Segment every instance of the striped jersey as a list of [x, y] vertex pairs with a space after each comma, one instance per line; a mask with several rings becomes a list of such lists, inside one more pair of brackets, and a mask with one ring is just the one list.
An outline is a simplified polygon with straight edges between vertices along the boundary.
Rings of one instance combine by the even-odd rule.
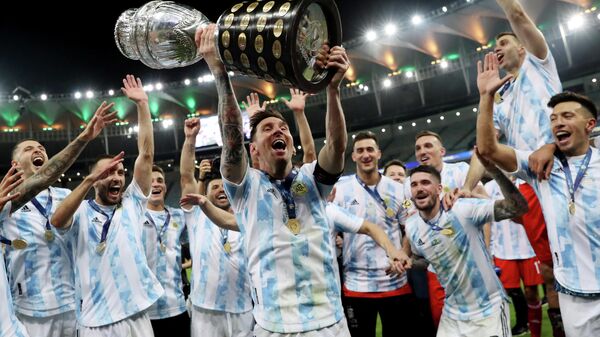
[[[592, 148], [592, 156], [587, 170], [579, 187], [575, 192], [575, 214], [571, 215], [569, 211], [570, 196], [566, 180], [565, 169], [559, 160], [555, 157], [550, 179], [539, 182], [534, 173], [529, 170], [528, 163], [529, 155], [533, 152], [523, 151], [516, 151], [518, 166], [517, 176], [531, 185], [534, 189], [539, 199], [546, 222], [548, 235], [554, 266], [554, 274], [557, 282], [569, 291], [584, 294], [600, 294], [600, 153], [598, 149]], [[584, 156], [568, 158], [569, 168], [574, 182], [583, 162]]]
[[326, 205], [325, 198], [333, 187], [319, 184], [314, 177], [315, 162], [300, 167], [291, 187], [300, 231], [296, 236], [287, 225], [288, 217], [282, 195], [276, 186], [265, 173], [248, 167], [242, 181], [238, 185], [225, 180], [225, 190], [238, 217], [238, 222], [244, 241], [242, 249], [248, 261], [252, 297], [255, 305], [253, 313], [256, 321], [263, 329], [280, 333], [292, 333], [308, 331], [330, 326], [341, 320], [345, 316], [341, 305], [340, 290], [336, 281], [335, 256], [332, 251], [331, 226], [326, 214]]
[[[191, 300], [193, 305], [204, 309], [239, 314], [252, 310], [252, 304], [246, 259], [242, 252], [243, 241], [239, 232], [221, 229], [216, 225], [204, 214], [199, 206], [195, 206], [189, 210], [183, 209], [190, 242], [190, 252], [193, 263], [191, 285]], [[226, 243], [229, 243], [230, 251], [226, 251]]]
[[[75, 256], [75, 271], [77, 296], [80, 301], [79, 313], [79, 323], [86, 327], [97, 327], [111, 324], [146, 310], [163, 295], [164, 290], [148, 266], [142, 241], [142, 226], [148, 197], [143, 194], [138, 184], [134, 179], [124, 192], [120, 206], [98, 206], [105, 214], [98, 212], [92, 208], [87, 200], [80, 205], [73, 217], [71, 226], [65, 234], [73, 248]], [[112, 215], [112, 220], [107, 234], [106, 247], [101, 255], [97, 251], [97, 246], [100, 241], [103, 223]]]
[[463, 321], [478, 320], [488, 317], [501, 307], [498, 304], [507, 298], [492, 265], [482, 237], [480, 233], [481, 226], [488, 222], [493, 221], [494, 207], [494, 201], [486, 199], [459, 199], [454, 205], [450, 211], [442, 211], [432, 220], [425, 222], [417, 212], [407, 220], [406, 230], [413, 252], [425, 258], [435, 268], [438, 279], [444, 288], [446, 294], [443, 311], [444, 315], [451, 319]]
[[494, 125], [506, 138], [507, 145], [522, 150], [534, 151], [544, 145], [554, 143], [549, 117], [552, 110], [547, 104], [552, 96], [562, 91], [562, 85], [559, 78], [555, 61], [553, 56], [549, 49], [546, 59], [542, 60], [527, 52], [523, 63], [516, 78], [505, 84], [497, 93], [494, 108]]
[[[515, 260], [528, 259], [536, 256], [529, 241], [523, 225], [517, 223], [509, 219], [506, 219], [501, 221], [492, 223], [491, 228], [491, 241], [490, 246], [492, 255], [500, 259], [507, 260]], [[499, 186], [495, 180], [490, 180], [485, 186], [486, 191], [492, 200], [500, 200], [504, 198]]]
[[[4, 252], [5, 248], [4, 244], [0, 244], [0, 336], [7, 337], [27, 337], [28, 335], [26, 330], [22, 324], [17, 319], [8, 282], [6, 273]], [[11, 202], [9, 201], [4, 206], [0, 213], [0, 229], [4, 226], [10, 215]]]
[[[454, 163], [443, 163], [442, 169], [440, 173], [441, 178], [441, 182], [443, 186], [443, 192], [446, 193], [451, 191], [457, 188], [461, 188], [464, 186], [469, 168], [469, 164], [465, 162], [458, 162]], [[406, 200], [411, 200], [412, 196], [410, 185], [410, 176], [407, 176], [404, 182], [404, 192]]]
[[[71, 249], [68, 242], [64, 239], [54, 227], [50, 225], [50, 229], [52, 237], [50, 241], [45, 238], [47, 218], [30, 201], [14, 212], [6, 221], [1, 231], [3, 236], [9, 239], [24, 239], [28, 244], [25, 249], [20, 250], [7, 247], [7, 269], [10, 276], [10, 285], [16, 309], [19, 313], [32, 317], [47, 317], [61, 313], [75, 310], [76, 304], [75, 297], [73, 263]], [[51, 210], [48, 215], [49, 219], [60, 203], [71, 191], [67, 189], [50, 187], [36, 196], [40, 206], [45, 209], [49, 206], [49, 192], [51, 197]]]
[[[167, 218], [167, 212], [147, 210], [144, 217], [142, 239], [149, 268], [160, 282], [165, 292], [147, 311], [149, 318], [153, 320], [162, 319], [176, 316], [186, 311], [185, 298], [183, 291], [183, 284], [181, 276], [182, 264], [181, 244], [187, 242], [187, 233], [185, 229], [185, 219], [181, 209], [166, 207], [169, 213], [169, 223], [165, 225]], [[161, 243], [164, 244], [164, 252], [161, 247]]]
[[[404, 197], [402, 185], [385, 176], [381, 176], [379, 183], [375, 186], [367, 187], [379, 194], [380, 199], [368, 193], [356, 176], [337, 184], [334, 203], [358, 217], [379, 225], [386, 233], [397, 249], [401, 249], [402, 243], [401, 225], [404, 225], [406, 217], [406, 210], [402, 205]], [[385, 250], [379, 246], [370, 236], [350, 233], [344, 236], [343, 259], [344, 285], [348, 290], [356, 292], [386, 292], [396, 290], [407, 284], [406, 274], [390, 276], [384, 271], [390, 266]]]
[[[326, 212], [328, 218], [332, 225], [331, 230], [331, 237], [333, 245], [332, 248], [332, 252], [334, 256], [338, 256], [337, 251], [337, 247], [335, 243], [335, 238], [338, 233], [358, 233], [365, 219], [358, 217], [346, 210], [332, 203], [327, 203]], [[336, 273], [337, 282], [341, 288], [341, 282], [339, 273]], [[336, 270], [339, 270], [337, 258], [335, 260]]]

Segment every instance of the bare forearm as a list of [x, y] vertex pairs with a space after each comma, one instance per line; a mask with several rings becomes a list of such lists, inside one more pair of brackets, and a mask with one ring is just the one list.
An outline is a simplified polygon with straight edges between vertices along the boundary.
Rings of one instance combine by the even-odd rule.
[[505, 219], [509, 219], [520, 216], [528, 211], [528, 205], [526, 200], [515, 185], [511, 182], [509, 178], [504, 175], [500, 170], [496, 169], [489, 172], [499, 186], [504, 198], [504, 199], [495, 202], [494, 213], [495, 221], [500, 221]]
[[493, 123], [493, 97], [486, 95], [480, 97], [479, 112], [477, 119], [476, 138], [476, 142], [479, 153], [486, 157], [493, 155], [497, 147], [497, 141], [495, 135], [495, 131]]
[[481, 163], [477, 157], [477, 155], [473, 152], [471, 159], [469, 168], [463, 189], [465, 189], [469, 191], [473, 191], [481, 180], [486, 172], [484, 167]]
[[20, 185], [15, 189], [14, 193], [20, 192], [20, 196], [12, 201], [11, 212], [20, 208], [34, 197], [41, 191], [45, 189], [58, 180], [62, 173], [64, 173], [74, 162], [88, 143], [88, 141], [78, 137], [70, 143], [61, 151], [46, 162], [35, 174], [28, 178]]
[[180, 181], [182, 193], [182, 197], [190, 193], [194, 193], [197, 185], [194, 175], [195, 170], [194, 166], [195, 150], [195, 140], [191, 137], [186, 137], [183, 146], [180, 161]]
[[87, 179], [83, 179], [85, 180], [73, 190], [60, 204], [56, 210], [53, 214], [51, 220], [52, 225], [58, 228], [64, 228], [70, 225], [71, 219], [84, 199], [93, 184], [93, 182]]
[[220, 228], [236, 231], [239, 231], [239, 227], [237, 223], [236, 219], [234, 215], [228, 212], [217, 207], [209, 201], [200, 206], [202, 210], [209, 219]]
[[505, 13], [513, 31], [521, 42], [529, 52], [533, 53], [537, 58], [545, 58], [547, 53], [547, 46], [544, 37], [535, 24], [525, 11], [519, 1], [515, 0], [496, 0]]
[[385, 250], [388, 256], [392, 256], [395, 251], [397, 250], [385, 232], [379, 227], [376, 224], [365, 221], [359, 231], [359, 233], [368, 235], [380, 246]]
[[326, 137], [327, 145], [319, 152], [319, 165], [327, 172], [331, 174], [337, 174], [343, 171], [344, 165], [344, 155], [346, 148], [347, 140], [347, 136], [345, 119], [341, 105], [340, 96], [340, 92], [338, 88], [332, 88], [328, 87], [327, 92], [327, 105], [326, 128]]
[[219, 98], [218, 109], [219, 123], [223, 140], [223, 144], [221, 160], [221, 171], [226, 179], [235, 183], [241, 182], [247, 167], [247, 155], [244, 146], [244, 137], [242, 116], [234, 94], [230, 80], [223, 66], [210, 68], [214, 76]]
[[316, 158], [316, 153], [315, 146], [310, 127], [305, 114], [304, 111], [294, 111], [294, 116], [297, 127], [298, 127], [301, 144], [304, 153], [303, 158], [303, 163], [308, 163], [313, 162]]
[[138, 138], [138, 156], [135, 163], [134, 172], [134, 177], [144, 194], [148, 194], [150, 192], [151, 184], [151, 176], [154, 153], [154, 142], [153, 127], [148, 103], [147, 101], [137, 102], [138, 122], [139, 131]]

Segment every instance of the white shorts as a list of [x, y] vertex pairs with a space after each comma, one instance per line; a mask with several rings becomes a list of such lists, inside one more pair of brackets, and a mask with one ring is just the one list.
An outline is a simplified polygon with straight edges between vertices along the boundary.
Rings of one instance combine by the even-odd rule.
[[47, 317], [32, 317], [18, 313], [17, 316], [27, 331], [30, 336], [41, 337], [76, 337], [76, 316], [75, 311], [69, 311], [67, 312]]
[[140, 313], [115, 323], [99, 327], [86, 327], [80, 326], [79, 330], [80, 334], [80, 337], [154, 337], [154, 335], [150, 320], [145, 312], [144, 313]]
[[254, 324], [252, 310], [245, 313], [237, 314], [220, 311], [209, 310], [197, 307], [192, 305], [191, 326], [191, 331], [192, 337], [252, 337], [252, 331]]
[[500, 308], [491, 316], [483, 319], [471, 321], [460, 321], [447, 318], [445, 314], [442, 314], [436, 337], [488, 337], [492, 336], [503, 337], [511, 337], [510, 318], [509, 305], [506, 301], [500, 304]]
[[265, 330], [256, 323], [254, 330], [254, 336], [257, 337], [350, 337], [350, 335], [347, 324], [346, 318], [345, 317], [339, 321], [331, 326], [315, 330], [305, 332], [291, 333], [277, 333]]
[[565, 331], [567, 337], [596, 337], [600, 336], [600, 298], [595, 298], [591, 299], [564, 294], [559, 292], [559, 301], [562, 318]]

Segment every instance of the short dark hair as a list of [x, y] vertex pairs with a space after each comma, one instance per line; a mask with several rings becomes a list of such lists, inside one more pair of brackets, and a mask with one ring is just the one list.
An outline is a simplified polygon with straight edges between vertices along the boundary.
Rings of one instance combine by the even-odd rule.
[[505, 36], [510, 36], [514, 37], [518, 42], [519, 40], [519, 39], [515, 33], [511, 31], [504, 31], [506, 32], [502, 32], [496, 35], [495, 39], [496, 41]]
[[164, 171], [160, 166], [156, 165], [153, 165], [152, 168], [152, 172], [159, 172], [163, 177], [164, 179], [165, 175]]
[[375, 141], [376, 145], [379, 146], [377, 137], [374, 132], [368, 131], [362, 131], [355, 135], [355, 136], [353, 140], [353, 148], [356, 143], [356, 142], [367, 139], [371, 139]]
[[576, 102], [581, 104], [584, 108], [590, 112], [595, 119], [598, 117], [597, 108], [593, 101], [586, 96], [568, 91], [566, 91], [552, 96], [548, 104], [548, 107], [553, 108], [557, 105], [561, 103], [568, 102]]
[[264, 111], [260, 111], [253, 115], [250, 119], [250, 140], [253, 141], [257, 130], [257, 126], [264, 120], [268, 118], [273, 117], [277, 118], [283, 121], [287, 124], [286, 120], [280, 112], [270, 109]]
[[34, 141], [39, 143], [39, 141], [35, 139], [31, 138], [26, 138], [18, 141], [13, 147], [11, 153], [11, 159], [14, 159], [18, 146], [27, 141]]
[[411, 170], [409, 174], [410, 178], [414, 174], [418, 172], [427, 173], [435, 177], [440, 184], [441, 182], [441, 176], [439, 171], [432, 166], [426, 165], [419, 165]]
[[218, 170], [211, 170], [211, 172], [208, 172], [205, 176], [205, 186], [207, 190], [208, 188], [208, 187], [213, 180], [223, 179], [222, 178], [222, 176]]
[[99, 161], [106, 159], [111, 159], [115, 156], [108, 154], [99, 154], [89, 166], [88, 169], [89, 172], [92, 172]]
[[406, 167], [404, 163], [400, 160], [396, 159], [393, 159], [385, 163], [383, 170], [383, 174], [385, 175], [387, 170], [390, 166], [399, 166], [403, 168], [406, 173]]
[[438, 139], [441, 145], [443, 142], [441, 137], [439, 134], [429, 130], [424, 130], [419, 132], [418, 132], [415, 137], [415, 143], [419, 138], [427, 136], [432, 136]]

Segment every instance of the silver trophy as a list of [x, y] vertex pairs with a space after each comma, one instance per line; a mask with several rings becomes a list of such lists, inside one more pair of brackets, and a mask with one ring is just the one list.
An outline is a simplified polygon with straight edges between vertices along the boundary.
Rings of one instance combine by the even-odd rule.
[[[328, 84], [335, 72], [318, 66], [316, 60], [318, 54], [324, 46], [332, 46], [341, 44], [341, 23], [338, 10], [333, 0], [301, 0], [292, 2], [284, 0], [252, 1], [239, 3], [224, 12], [217, 21], [218, 34], [215, 38], [220, 57], [227, 69], [312, 93], [318, 92]], [[152, 1], [137, 9], [130, 9], [122, 13], [116, 24], [114, 33], [117, 46], [123, 55], [131, 59], [140, 60], [149, 67], [156, 69], [181, 67], [193, 64], [202, 58], [197, 52], [194, 38], [196, 29], [210, 23], [206, 16], [192, 8], [169, 1]]]

